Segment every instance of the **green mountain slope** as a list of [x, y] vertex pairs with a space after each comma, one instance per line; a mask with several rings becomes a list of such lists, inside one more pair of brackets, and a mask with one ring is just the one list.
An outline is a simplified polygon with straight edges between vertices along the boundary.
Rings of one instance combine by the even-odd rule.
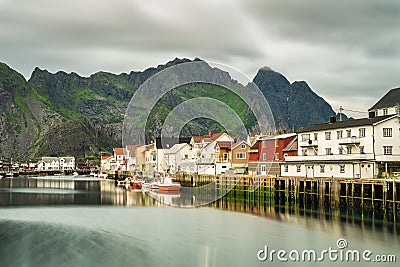
[[[58, 72], [54, 74], [36, 67], [28, 81], [21, 75], [4, 64], [0, 63], [0, 155], [21, 159], [49, 155], [71, 155], [78, 157], [98, 155], [100, 151], [111, 151], [112, 147], [120, 146], [122, 125], [126, 109], [133, 95], [142, 83], [154, 74], [168, 67], [191, 61], [187, 59], [176, 59], [165, 64], [139, 72], [122, 73], [117, 75], [100, 71], [88, 77], [82, 77], [75, 73]], [[331, 107], [311, 90], [305, 82], [295, 82], [290, 84], [284, 76], [263, 67], [257, 74], [254, 80], [270, 103], [278, 127], [286, 129], [305, 127], [313, 124], [327, 121], [334, 113]], [[235, 94], [221, 87], [209, 84], [188, 84], [176, 88], [162, 97], [153, 109], [146, 125], [146, 136], [148, 141], [159, 135], [163, 122], [172, 109], [187, 100], [199, 97], [212, 97], [229, 105], [238, 115], [248, 129], [254, 129], [255, 119], [247, 105]], [[180, 134], [185, 136], [206, 134], [210, 129], [214, 131], [224, 130], [220, 124], [208, 119], [200, 118], [192, 121], [185, 126]], [[209, 74], [223, 81], [233, 82], [227, 73], [217, 69], [208, 68]]]

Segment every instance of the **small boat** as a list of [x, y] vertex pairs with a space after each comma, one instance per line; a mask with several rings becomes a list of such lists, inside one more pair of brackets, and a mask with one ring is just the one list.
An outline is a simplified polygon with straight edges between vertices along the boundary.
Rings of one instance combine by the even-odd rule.
[[74, 172], [73, 175], [74, 176], [78, 176], [79, 175], [78, 172]]
[[[98, 177], [102, 179], [106, 179], [108, 176], [108, 175], [104, 173], [102, 173], [98, 174]], [[96, 177], [97, 177], [97, 176], [93, 176]]]
[[158, 188], [159, 192], [174, 192], [181, 191], [179, 190], [183, 187], [179, 184], [181, 183], [173, 183], [172, 179], [171, 177], [168, 177], [164, 178], [164, 183], [158, 183]]
[[142, 189], [142, 181], [135, 180], [131, 180], [130, 184], [133, 190], [134, 189]]
[[11, 172], [7, 172], [5, 175], [6, 178], [13, 178], [14, 176], [15, 175]]

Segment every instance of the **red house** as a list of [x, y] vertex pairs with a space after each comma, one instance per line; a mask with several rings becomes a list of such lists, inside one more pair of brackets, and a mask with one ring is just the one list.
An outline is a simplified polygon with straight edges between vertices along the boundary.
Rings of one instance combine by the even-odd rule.
[[291, 149], [291, 147], [294, 147], [293, 142], [294, 139], [297, 139], [297, 134], [293, 133], [291, 134], [285, 134], [274, 136], [264, 136], [259, 138], [252, 146], [249, 151], [248, 170], [250, 174], [263, 175], [279, 175], [280, 171], [279, 162], [284, 161], [285, 156], [293, 155], [295, 152], [297, 155], [297, 149], [294, 151], [287, 151], [284, 149]]

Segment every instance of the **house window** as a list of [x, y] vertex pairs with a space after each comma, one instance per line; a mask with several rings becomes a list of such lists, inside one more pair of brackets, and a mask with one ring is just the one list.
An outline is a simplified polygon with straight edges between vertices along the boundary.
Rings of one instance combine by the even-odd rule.
[[284, 165], [284, 172], [288, 172], [288, 165]]
[[340, 130], [338, 131], [337, 132], [337, 139], [342, 139], [343, 137], [343, 132], [344, 131]]
[[383, 128], [383, 137], [392, 137], [392, 128]]
[[263, 156], [262, 157], [264, 161], [267, 159], [266, 154], [267, 153], [263, 153]]
[[320, 173], [325, 173], [325, 165], [320, 165]]
[[278, 147], [279, 145], [279, 140], [277, 139], [275, 139], [275, 147]]
[[359, 131], [359, 137], [365, 137], [365, 128], [360, 128]]
[[325, 139], [327, 140], [331, 140], [331, 132], [325, 132]]
[[342, 155], [344, 150], [343, 147], [339, 147], [339, 154]]
[[275, 156], [275, 160], [279, 160], [279, 153], [276, 153]]
[[314, 133], [314, 140], [318, 140], [318, 133]]
[[384, 149], [384, 155], [392, 155], [392, 148], [394, 147], [390, 146], [385, 146], [383, 147]]
[[373, 111], [375, 112], [375, 116], [378, 116], [379, 112], [378, 114], [378, 110]]
[[315, 155], [318, 155], [318, 148], [315, 148], [314, 151]]
[[221, 151], [220, 150], [219, 146], [217, 146], [215, 150], [217, 152]]
[[383, 115], [388, 115], [388, 110], [389, 109], [385, 108], [383, 110]]
[[340, 173], [345, 173], [345, 165], [340, 165]]
[[302, 150], [302, 154], [303, 156], [307, 156], [307, 148], [303, 148]]
[[347, 147], [347, 154], [352, 154], [352, 147]]
[[297, 172], [301, 172], [301, 165], [298, 165], [296, 166]]
[[262, 142], [262, 147], [265, 148], [266, 148], [266, 141], [264, 139]]
[[350, 130], [346, 130], [346, 134], [348, 138], [351, 137], [351, 130], [349, 129]]
[[219, 161], [220, 159], [220, 154], [216, 154], [216, 160]]
[[223, 160], [226, 161], [228, 160], [228, 153], [224, 153], [223, 156]]
[[303, 134], [301, 135], [302, 137], [302, 141], [305, 142], [309, 141], [310, 139], [310, 134]]
[[326, 154], [327, 155], [331, 155], [332, 154], [331, 149], [332, 148], [325, 148]]
[[360, 154], [365, 154], [364, 147], [365, 146], [360, 146]]
[[262, 172], [266, 172], [266, 165], [261, 165], [261, 170]]
[[246, 147], [245, 143], [244, 145], [243, 143], [241, 146], [242, 149], [245, 149]]
[[246, 153], [241, 152], [237, 152], [239, 153], [236, 153], [236, 158], [239, 159], [246, 159]]

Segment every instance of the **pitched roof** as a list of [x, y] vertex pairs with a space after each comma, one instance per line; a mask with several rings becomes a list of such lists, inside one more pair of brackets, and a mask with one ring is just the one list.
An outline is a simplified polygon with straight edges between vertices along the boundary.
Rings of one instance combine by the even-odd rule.
[[175, 154], [179, 152], [184, 146], [189, 146], [188, 144], [184, 143], [180, 144], [176, 144], [169, 149], [165, 151], [167, 152], [164, 153], [169, 154]]
[[219, 147], [219, 148], [230, 149], [231, 149], [232, 145], [232, 142], [226, 141], [216, 141], [216, 142]]
[[106, 160], [112, 156], [102, 156], [101, 159], [102, 161]]
[[395, 116], [393, 115], [386, 115], [384, 116], [379, 116], [372, 118], [366, 118], [351, 120], [335, 122], [336, 123], [331, 123], [317, 124], [309, 127], [303, 130], [302, 133], [317, 131], [326, 130], [331, 130], [343, 128], [362, 126], [372, 125], [376, 123], [384, 120], [390, 117]]
[[297, 151], [298, 149], [298, 138], [297, 136], [291, 140], [288, 144], [282, 151], [284, 152]]
[[236, 148], [238, 146], [243, 143], [248, 146], [251, 146], [245, 141], [240, 141], [240, 140], [237, 142], [232, 144], [232, 149], [231, 147], [232, 150]]
[[161, 138], [159, 137], [157, 138], [156, 139], [156, 148], [159, 149], [169, 149], [173, 147], [176, 144], [186, 143], [189, 144], [191, 138], [183, 137], [176, 138], [170, 137], [165, 137]]
[[372, 110], [390, 107], [392, 107], [400, 104], [400, 87], [392, 89], [384, 96], [372, 107], [368, 110]]
[[213, 134], [209, 137], [214, 141], [224, 134], [224, 133], [221, 132], [222, 133], [220, 133]]
[[136, 153], [136, 148], [139, 146], [137, 145], [127, 145], [126, 148], [128, 150], [131, 157], [135, 157]]
[[125, 155], [125, 149], [123, 148], [113, 148], [113, 152], [114, 151], [116, 155]]
[[210, 136], [192, 136], [193, 139], [195, 143], [201, 143], [203, 139], [207, 138], [208, 137]]

